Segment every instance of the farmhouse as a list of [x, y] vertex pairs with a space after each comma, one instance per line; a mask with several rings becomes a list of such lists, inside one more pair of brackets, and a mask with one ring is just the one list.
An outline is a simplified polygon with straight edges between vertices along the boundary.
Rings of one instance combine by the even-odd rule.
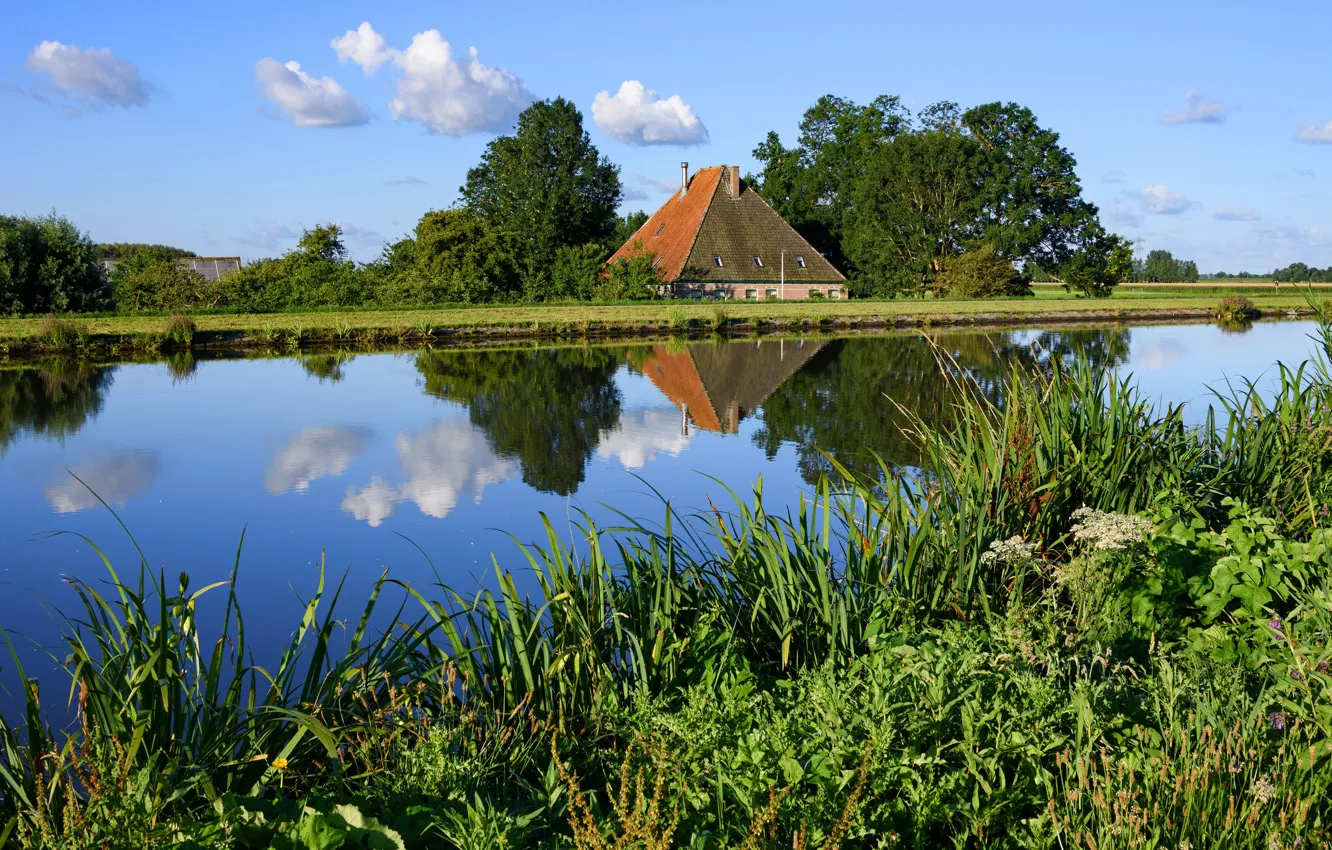
[[687, 163], [681, 163], [681, 188], [610, 258], [610, 263], [637, 253], [649, 253], [675, 297], [741, 299], [768, 299], [843, 298], [846, 294], [844, 277], [740, 178], [738, 165], [701, 168], [690, 177]]

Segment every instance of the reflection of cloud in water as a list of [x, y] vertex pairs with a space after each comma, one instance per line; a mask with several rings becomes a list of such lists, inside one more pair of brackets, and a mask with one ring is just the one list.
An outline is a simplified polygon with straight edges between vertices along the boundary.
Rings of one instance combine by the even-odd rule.
[[278, 494], [294, 489], [305, 492], [313, 481], [326, 476], [341, 474], [358, 455], [362, 453], [373, 434], [372, 429], [365, 427], [313, 427], [305, 429], [275, 456], [268, 466], [265, 478], [265, 486], [269, 493]]
[[358, 490], [350, 487], [340, 507], [356, 518], [376, 527], [393, 514], [398, 502], [411, 501], [428, 517], [446, 518], [464, 493], [479, 501], [486, 487], [517, 477], [521, 471], [518, 462], [496, 456], [483, 435], [465, 419], [443, 419], [423, 433], [399, 435], [395, 443], [408, 480], [397, 489], [379, 476], [373, 477], [369, 486]]
[[638, 469], [664, 451], [675, 457], [687, 447], [692, 438], [692, 434], [683, 432], [681, 412], [673, 408], [644, 408], [625, 412], [615, 428], [600, 432], [596, 454], [601, 458], [617, 457], [626, 469]]
[[[100, 506], [97, 495], [110, 504], [119, 507], [148, 490], [162, 465], [156, 451], [137, 451], [128, 454], [96, 461], [73, 468], [63, 482], [49, 486], [44, 492], [53, 509], [59, 513], [72, 513]], [[84, 484], [72, 477], [77, 476]]]
[[1138, 370], [1149, 372], [1157, 372], [1179, 359], [1185, 352], [1184, 347], [1177, 341], [1173, 339], [1165, 339], [1159, 342], [1150, 342], [1145, 344], [1134, 353], [1134, 364]]

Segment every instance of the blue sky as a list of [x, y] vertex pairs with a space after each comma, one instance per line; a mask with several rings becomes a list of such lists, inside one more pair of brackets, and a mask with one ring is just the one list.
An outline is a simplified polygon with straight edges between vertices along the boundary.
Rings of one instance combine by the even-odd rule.
[[384, 241], [406, 233], [425, 210], [448, 206], [489, 140], [529, 98], [568, 97], [582, 109], [595, 144], [622, 168], [630, 209], [656, 207], [678, 180], [679, 162], [754, 165], [750, 152], [771, 128], [791, 144], [801, 113], [824, 92], [864, 102], [879, 94], [899, 94], [913, 109], [945, 98], [967, 106], [1000, 99], [1025, 104], [1076, 154], [1086, 197], [1099, 205], [1108, 228], [1198, 262], [1202, 270], [1263, 271], [1294, 261], [1332, 265], [1332, 97], [1322, 48], [1332, 23], [1332, 3], [848, 3], [423, 3], [100, 3], [54, 2], [8, 5], [0, 32], [0, 103], [9, 117], [0, 139], [0, 213], [41, 213], [56, 208], [103, 241], [160, 241], [207, 254], [266, 256], [290, 248], [302, 228], [334, 219], [347, 227], [355, 256], [370, 260]]

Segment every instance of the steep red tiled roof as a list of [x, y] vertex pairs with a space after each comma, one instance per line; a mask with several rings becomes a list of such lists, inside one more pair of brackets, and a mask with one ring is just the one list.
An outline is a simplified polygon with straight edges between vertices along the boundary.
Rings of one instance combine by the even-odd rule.
[[722, 166], [698, 169], [689, 181], [688, 190], [682, 198], [678, 190], [610, 259], [610, 263], [635, 253], [635, 243], [641, 242], [642, 250], [655, 258], [664, 254], [665, 258], [659, 267], [663, 271], [665, 281], [672, 282], [678, 277], [689, 255], [723, 171]]
[[[696, 170], [683, 197], [677, 192], [608, 260], [612, 263], [639, 250], [660, 261], [664, 281], [735, 283], [740, 282], [839, 283], [846, 279], [748, 185], [739, 180], [739, 196], [734, 196], [730, 180], [734, 166], [715, 166]], [[755, 265], [754, 257], [760, 257], [762, 265]], [[721, 257], [722, 265], [717, 267], [715, 257]]]

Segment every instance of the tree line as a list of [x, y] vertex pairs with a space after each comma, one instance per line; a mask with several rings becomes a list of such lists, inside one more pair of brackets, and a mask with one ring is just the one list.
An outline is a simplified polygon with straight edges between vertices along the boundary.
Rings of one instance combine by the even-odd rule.
[[[605, 262], [647, 219], [646, 213], [617, 214], [624, 192], [618, 167], [593, 146], [575, 104], [560, 98], [534, 103], [520, 115], [514, 133], [491, 140], [477, 165], [468, 171], [455, 206], [426, 213], [410, 233], [386, 246], [373, 263], [352, 262], [337, 223], [306, 230], [292, 252], [254, 262], [214, 283], [175, 262], [193, 253], [165, 245], [97, 244], [62, 217], [0, 218], [0, 312], [19, 313], [114, 310], [133, 312], [214, 309], [257, 311], [318, 307], [380, 307], [527, 301], [648, 299], [660, 297], [662, 277], [642, 250], [608, 267]], [[946, 102], [909, 115], [896, 97], [882, 97], [865, 106], [827, 95], [806, 112], [796, 148], [786, 149], [774, 132], [753, 152], [765, 167], [748, 181], [849, 278], [851, 293], [864, 297], [919, 295], [978, 297], [1027, 294], [1033, 271], [1048, 269], [1077, 291], [1100, 296], [1133, 272], [1128, 242], [1103, 230], [1095, 206], [1082, 199], [1073, 156], [1023, 106], [996, 103], [965, 110]], [[102, 257], [119, 260], [108, 276], [97, 263]]]
[[1296, 262], [1284, 267], [1276, 269], [1267, 275], [1257, 275], [1247, 272], [1243, 272], [1232, 274], [1222, 271], [1217, 273], [1213, 276], [1218, 279], [1239, 279], [1258, 278], [1264, 280], [1272, 280], [1277, 282], [1306, 283], [1310, 282], [1321, 283], [1332, 283], [1332, 266], [1323, 269], [1300, 262]]
[[751, 180], [776, 210], [849, 276], [852, 295], [883, 297], [955, 293], [959, 277], [969, 283], [965, 295], [989, 296], [1027, 293], [1033, 271], [1043, 268], [1072, 289], [1102, 296], [1131, 272], [1132, 249], [1128, 241], [1103, 229], [1095, 206], [1083, 198], [1073, 155], [1059, 144], [1059, 134], [1041, 126], [1030, 109], [1013, 103], [991, 103], [964, 110], [950, 101], [931, 105], [911, 115], [897, 96], [882, 96], [864, 106], [829, 94], [804, 113], [795, 146], [787, 148], [774, 131], [752, 152], [764, 168]]

